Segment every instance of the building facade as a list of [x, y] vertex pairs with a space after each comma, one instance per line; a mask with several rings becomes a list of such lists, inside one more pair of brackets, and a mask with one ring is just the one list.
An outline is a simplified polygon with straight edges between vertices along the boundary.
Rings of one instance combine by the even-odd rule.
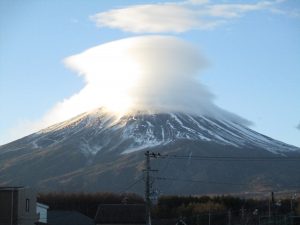
[[23, 187], [0, 187], [0, 225], [34, 225], [38, 218], [36, 211], [36, 193], [31, 189]]
[[49, 206], [45, 205], [46, 204], [38, 203], [38, 201], [36, 207], [36, 211], [38, 218], [38, 222], [42, 224], [47, 224], [47, 216], [48, 218], [47, 214]]

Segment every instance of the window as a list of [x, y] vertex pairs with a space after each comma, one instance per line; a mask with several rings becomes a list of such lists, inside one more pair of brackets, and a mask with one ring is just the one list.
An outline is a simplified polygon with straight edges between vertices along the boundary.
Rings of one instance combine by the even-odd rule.
[[29, 212], [29, 199], [27, 197], [26, 202], [26, 212]]

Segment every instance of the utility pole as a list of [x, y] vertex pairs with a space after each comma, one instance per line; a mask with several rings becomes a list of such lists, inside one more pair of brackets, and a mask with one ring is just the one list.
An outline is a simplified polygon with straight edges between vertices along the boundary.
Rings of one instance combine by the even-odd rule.
[[145, 192], [146, 210], [146, 225], [151, 225], [151, 209], [150, 192], [150, 174], [149, 174], [151, 169], [150, 164], [150, 153], [148, 150], [145, 154], [146, 157], [145, 161], [146, 165], [145, 174], [146, 172], [145, 188]]
[[290, 203], [290, 207], [291, 215], [292, 215], [294, 210], [293, 207], [293, 200], [297, 199], [296, 198], [296, 193], [295, 193], [291, 195]]
[[271, 200], [269, 197], [268, 202], [268, 225], [271, 224]]
[[292, 225], [294, 224], [294, 218], [293, 220], [294, 213], [293, 200], [297, 199], [296, 198], [296, 193], [295, 193], [291, 196], [290, 203], [290, 212], [291, 210], [290, 215], [290, 220]]
[[276, 213], [274, 208], [275, 204], [275, 200], [274, 193], [272, 190], [271, 195], [271, 202], [272, 214], [271, 212], [272, 216], [272, 220], [273, 218], [272, 224], [276, 224], [275, 219], [276, 221]]
[[228, 225], [231, 225], [231, 210], [229, 208], [228, 213]]
[[12, 187], [11, 198], [11, 225], [13, 225], [13, 220], [14, 206], [14, 190]]
[[246, 224], [245, 223], [245, 213], [244, 204], [241, 209], [241, 213], [242, 225]]
[[273, 218], [274, 211], [273, 209], [275, 200], [274, 197], [274, 192], [271, 192], [271, 198], [269, 198], [268, 210], [269, 224], [271, 221], [271, 215]]
[[155, 153], [147, 151], [145, 153], [145, 164], [146, 169], [144, 170], [145, 172], [146, 177], [145, 178], [145, 193], [146, 211], [146, 225], [151, 225], [151, 201], [150, 196], [151, 192], [150, 187], [151, 186], [150, 181], [150, 172], [155, 172], [158, 170], [152, 170], [150, 164], [150, 157], [156, 158], [161, 156], [160, 153]]

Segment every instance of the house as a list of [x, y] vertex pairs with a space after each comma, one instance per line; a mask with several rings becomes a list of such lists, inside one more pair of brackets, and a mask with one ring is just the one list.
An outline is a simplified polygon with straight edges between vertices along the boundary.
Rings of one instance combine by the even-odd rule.
[[36, 206], [36, 193], [32, 189], [23, 187], [0, 187], [0, 225], [33, 225], [37, 221]]
[[95, 218], [95, 224], [98, 225], [124, 225], [144, 225], [146, 224], [145, 213], [145, 205], [141, 204], [101, 204], [98, 208]]
[[90, 218], [79, 212], [75, 211], [55, 210], [49, 210], [48, 213], [48, 224], [53, 225], [95, 225], [94, 221]]
[[37, 202], [36, 207], [36, 212], [38, 216], [38, 221], [35, 223], [39, 225], [47, 224], [47, 212], [49, 208], [50, 207], [46, 205], [41, 203]]

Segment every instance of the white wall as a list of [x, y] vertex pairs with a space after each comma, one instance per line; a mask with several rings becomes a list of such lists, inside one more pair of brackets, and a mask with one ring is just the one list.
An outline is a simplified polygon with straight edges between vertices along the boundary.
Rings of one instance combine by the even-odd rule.
[[48, 206], [40, 203], [37, 203], [36, 211], [39, 216], [39, 217], [38, 221], [40, 222], [47, 223], [47, 214]]

